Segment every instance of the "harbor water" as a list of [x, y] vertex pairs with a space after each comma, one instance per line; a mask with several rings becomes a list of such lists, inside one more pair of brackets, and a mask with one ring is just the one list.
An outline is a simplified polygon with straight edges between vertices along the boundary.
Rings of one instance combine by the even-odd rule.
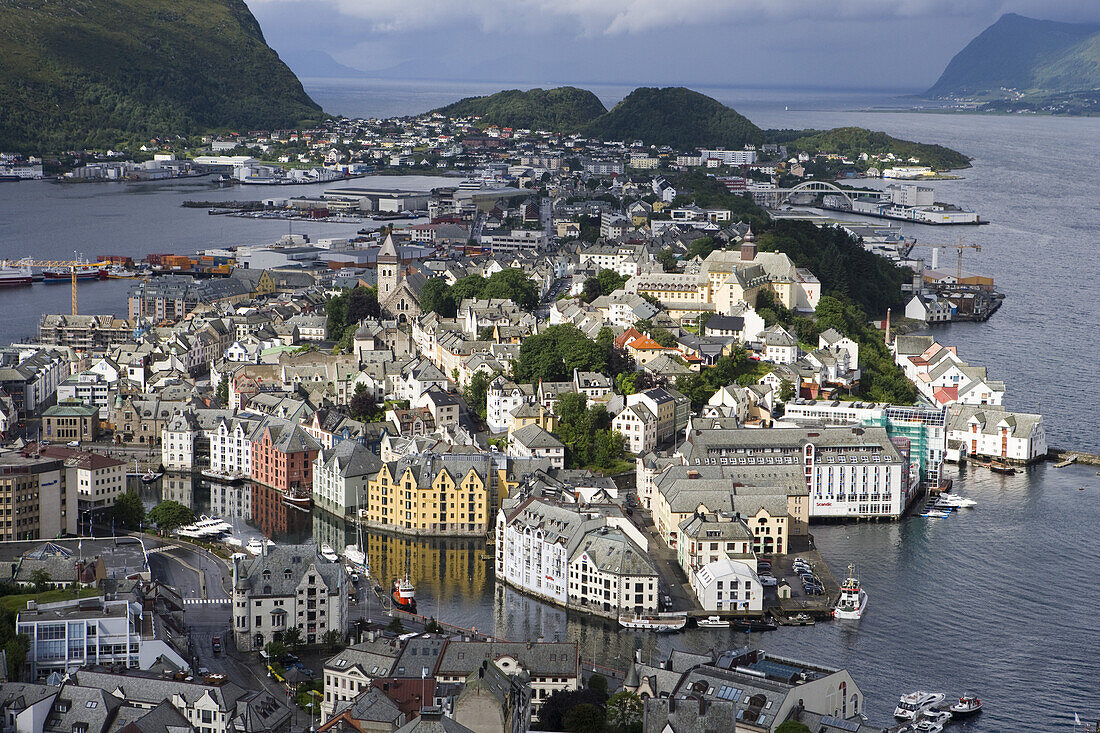
[[[1086, 465], [1055, 469], [1047, 463], [1007, 477], [968, 467], [956, 475], [956, 490], [980, 502], [946, 519], [813, 526], [818, 548], [835, 569], [856, 561], [871, 603], [859, 623], [831, 623], [746, 637], [729, 631], [701, 630], [661, 637], [620, 631], [613, 623], [577, 617], [499, 586], [480, 540], [402, 539], [369, 534], [367, 543], [378, 577], [386, 582], [409, 568], [423, 613], [513, 639], [576, 639], [584, 657], [624, 665], [637, 644], [648, 660], [675, 648], [703, 650], [755, 643], [775, 653], [848, 668], [867, 695], [867, 711], [875, 723], [886, 725], [899, 694], [919, 688], [981, 695], [987, 711], [964, 727], [973, 731], [1070, 729], [1075, 711], [1088, 721], [1100, 714], [1100, 686], [1095, 683], [1100, 630], [1094, 619], [1100, 547], [1094, 536], [1100, 515], [1100, 477]], [[1096, 296], [1100, 262], [1093, 249], [1100, 226], [1100, 187], [1091, 154], [1100, 135], [1100, 119], [864, 112], [833, 109], [795, 110], [790, 91], [775, 94], [771, 104], [758, 92], [743, 106], [739, 90], [706, 89], [707, 93], [738, 108], [763, 127], [832, 127], [854, 123], [901, 137], [948, 145], [976, 158], [962, 180], [933, 182], [937, 198], [973, 208], [993, 224], [959, 231], [907, 225], [906, 232], [922, 242], [950, 244], [957, 235], [984, 247], [981, 253], [966, 252], [964, 268], [993, 275], [1006, 303], [989, 322], [936, 328], [936, 337], [1007, 383], [1009, 407], [1043, 412], [1051, 445], [1100, 452], [1100, 424], [1091, 385], [1096, 381], [1095, 336], [1100, 327]], [[185, 199], [224, 200], [289, 195], [294, 190], [218, 190], [205, 181], [180, 183], [59, 185], [43, 182], [0, 184], [0, 257], [70, 257], [74, 249], [89, 255], [192, 251], [198, 248], [270, 241], [287, 232], [287, 223], [218, 217], [178, 206]], [[283, 541], [314, 539], [338, 549], [355, 538], [341, 522], [318, 513], [297, 517], [260, 515], [200, 488], [166, 477], [146, 491], [172, 491], [202, 511], [241, 512], [242, 531], [256, 531]], [[0, 291], [0, 342], [31, 335], [42, 312], [68, 312], [68, 288], [38, 284]], [[81, 312], [124, 314], [127, 282], [81, 283]], [[294, 231], [329, 237], [353, 233], [355, 227], [294, 223]], [[369, 184], [417, 188], [409, 178], [380, 177]], [[403, 109], [405, 98], [388, 101], [391, 114], [416, 112], [436, 104]], [[362, 113], [370, 110], [330, 108], [328, 112]]]

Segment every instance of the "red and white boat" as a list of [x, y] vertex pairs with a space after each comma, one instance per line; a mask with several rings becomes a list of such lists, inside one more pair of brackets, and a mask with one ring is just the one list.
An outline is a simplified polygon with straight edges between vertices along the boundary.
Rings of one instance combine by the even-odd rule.
[[403, 578], [395, 579], [392, 594], [393, 600], [396, 606], [404, 610], [411, 612], [415, 612], [416, 607], [415, 594], [415, 589], [407, 575]]

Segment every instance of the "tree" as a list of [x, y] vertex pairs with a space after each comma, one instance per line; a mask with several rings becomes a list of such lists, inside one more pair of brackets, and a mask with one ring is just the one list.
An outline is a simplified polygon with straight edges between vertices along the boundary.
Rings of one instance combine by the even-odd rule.
[[145, 510], [140, 497], [136, 492], [128, 491], [117, 498], [115, 503], [111, 510], [112, 517], [116, 529], [138, 529], [145, 520]]
[[587, 679], [587, 687], [599, 693], [605, 698], [607, 697], [608, 689], [608, 682], [605, 676], [598, 673], [594, 673]]
[[373, 394], [361, 383], [356, 386], [348, 407], [352, 417], [363, 422], [378, 422], [382, 420], [385, 414], [377, 403]]
[[422, 312], [433, 312], [445, 318], [455, 317], [456, 309], [455, 304], [450, 296], [449, 288], [445, 280], [440, 277], [428, 279], [421, 289], [418, 295]]
[[564, 716], [563, 721], [565, 730], [574, 733], [602, 733], [605, 722], [605, 713], [599, 706], [589, 703], [581, 703], [568, 711]]
[[585, 703], [598, 707], [604, 705], [604, 699], [597, 692], [590, 689], [580, 689], [572, 691], [562, 690], [555, 691], [545, 700], [538, 713], [540, 728], [544, 730], [560, 731], [565, 728], [564, 717], [570, 710], [579, 705]]
[[524, 310], [532, 311], [539, 305], [539, 294], [537, 286], [523, 270], [515, 268], [508, 268], [492, 274], [485, 283], [479, 296], [483, 298], [507, 298]]
[[300, 629], [296, 626], [291, 626], [283, 632], [282, 639], [282, 643], [286, 645], [289, 649], [295, 649], [301, 645], [302, 641]]
[[321, 643], [331, 651], [336, 651], [343, 648], [345, 645], [344, 635], [338, 630], [334, 629], [330, 629], [323, 634], [321, 638]]
[[347, 323], [347, 312], [349, 296], [346, 292], [331, 298], [326, 302], [325, 307], [327, 317], [326, 324], [328, 333], [333, 334], [342, 334]]
[[588, 277], [584, 282], [581, 298], [585, 303], [590, 303], [601, 295], [601, 289], [599, 281], [596, 277]]
[[679, 261], [676, 255], [671, 248], [665, 248], [658, 253], [655, 259], [662, 267], [665, 272], [675, 272], [678, 268]]
[[624, 286], [628, 278], [612, 270], [606, 269], [601, 269], [596, 277], [600, 287], [601, 294], [608, 295]]
[[227, 374], [221, 378], [216, 394], [217, 401], [223, 406], [227, 406], [229, 402], [229, 379]]
[[660, 345], [667, 348], [673, 348], [676, 344], [676, 337], [670, 332], [662, 327], [652, 328], [649, 334], [650, 338], [651, 338]]
[[37, 593], [43, 593], [49, 589], [52, 578], [49, 572], [42, 568], [38, 568], [30, 574], [30, 579]]
[[468, 407], [484, 420], [487, 413], [487, 391], [491, 380], [488, 374], [477, 370], [473, 375], [464, 390], [464, 397]]
[[800, 722], [792, 719], [784, 722], [775, 729], [775, 733], [811, 733], [811, 728]]
[[[7, 661], [7, 671], [9, 680], [16, 680], [20, 679], [22, 669], [30, 648], [30, 640], [27, 634], [18, 634], [6, 642], [3, 647]], [[14, 628], [14, 622], [10, 625]]]
[[264, 647], [264, 651], [268, 656], [269, 662], [275, 664], [280, 664], [279, 660], [283, 658], [288, 652], [287, 646], [282, 641], [270, 641]]
[[376, 319], [380, 317], [381, 312], [377, 296], [377, 291], [373, 288], [360, 286], [352, 290], [348, 300], [346, 312], [346, 324], [357, 324], [362, 320], [367, 318]]
[[525, 383], [534, 383], [541, 379], [547, 381], [565, 381], [572, 378], [573, 369], [603, 372], [607, 364], [607, 353], [572, 324], [562, 324], [548, 327], [540, 333], [526, 339], [520, 348], [520, 352], [513, 369], [516, 380]]
[[195, 516], [193, 510], [173, 500], [166, 500], [159, 503], [149, 511], [148, 518], [162, 530], [171, 530], [194, 522]]
[[627, 690], [621, 690], [609, 698], [606, 713], [608, 725], [619, 730], [626, 730], [642, 723], [643, 707], [643, 702], [638, 694]]
[[698, 333], [700, 336], [704, 335], [706, 323], [717, 314], [710, 312], [702, 312], [697, 318], [697, 325]]
[[785, 403], [793, 399], [795, 392], [794, 386], [790, 380], [784, 379], [781, 383], [779, 393], [779, 400]]

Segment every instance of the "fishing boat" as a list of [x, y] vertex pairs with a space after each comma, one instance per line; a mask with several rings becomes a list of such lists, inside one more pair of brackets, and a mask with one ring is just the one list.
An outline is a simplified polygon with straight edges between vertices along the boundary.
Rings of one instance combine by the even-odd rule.
[[33, 280], [33, 276], [31, 272], [28, 268], [0, 267], [0, 287], [17, 286], [31, 284]]
[[1002, 459], [995, 459], [989, 462], [989, 469], [994, 472], [1006, 475], [1013, 475], [1017, 472], [1015, 468], [1007, 464], [1007, 462]]
[[982, 702], [978, 697], [968, 694], [959, 698], [949, 709], [953, 717], [963, 717], [972, 715], [981, 712], [982, 708]]
[[650, 615], [638, 614], [628, 614], [620, 615], [619, 620], [620, 625], [630, 630], [644, 630], [662, 633], [680, 631], [686, 626], [688, 616], [684, 613], [659, 613]]
[[150, 484], [153, 483], [163, 475], [161, 472], [157, 472], [152, 470], [150, 470], [141, 475], [141, 481], [146, 484]]
[[942, 693], [931, 693], [924, 691], [918, 691], [902, 695], [894, 712], [894, 717], [901, 720], [913, 720], [920, 714], [944, 700], [946, 696]]
[[312, 509], [312, 497], [311, 493], [304, 491], [292, 491], [283, 495], [283, 503], [293, 508], [308, 512]]
[[415, 612], [416, 608], [415, 589], [407, 574], [403, 578], [399, 578], [394, 581], [392, 593], [392, 598], [396, 606], [406, 611]]
[[868, 598], [866, 591], [862, 589], [859, 578], [856, 573], [854, 564], [849, 564], [848, 568], [849, 574], [841, 588], [841, 592], [836, 606], [833, 611], [833, 618], [847, 620], [857, 620], [861, 618], [866, 609]]
[[73, 269], [75, 269], [75, 277], [77, 281], [98, 280], [107, 279], [108, 275], [108, 271], [95, 265], [87, 264], [85, 265], [78, 265], [69, 270], [44, 270], [42, 274], [44, 283], [66, 283], [72, 281], [74, 274]]

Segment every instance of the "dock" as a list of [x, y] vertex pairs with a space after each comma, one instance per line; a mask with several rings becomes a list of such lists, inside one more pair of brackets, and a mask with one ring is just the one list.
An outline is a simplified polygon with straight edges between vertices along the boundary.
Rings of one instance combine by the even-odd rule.
[[1075, 463], [1092, 466], [1100, 466], [1100, 454], [1096, 454], [1083, 451], [1061, 449], [1061, 448], [1050, 447], [1046, 456], [1047, 460], [1054, 461], [1054, 468], [1062, 468]]

